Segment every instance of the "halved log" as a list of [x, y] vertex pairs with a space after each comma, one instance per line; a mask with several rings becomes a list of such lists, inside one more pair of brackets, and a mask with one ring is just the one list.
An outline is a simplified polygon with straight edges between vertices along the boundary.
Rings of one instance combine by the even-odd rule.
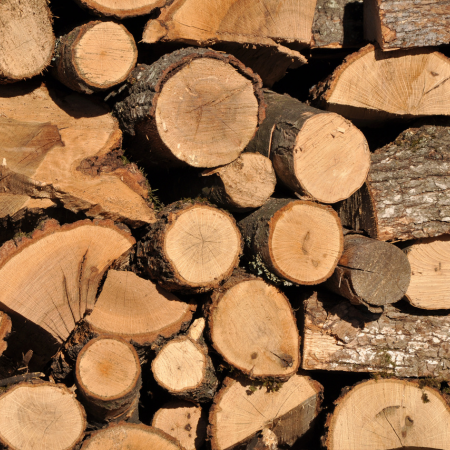
[[393, 142], [379, 149], [371, 155], [372, 163], [366, 184], [350, 198], [337, 206], [343, 226], [356, 230], [364, 230], [370, 237], [385, 241], [399, 241], [438, 236], [442, 234], [450, 233], [450, 207], [448, 203], [450, 188], [450, 153], [449, 149], [450, 139], [450, 121], [445, 119], [432, 125], [424, 125], [419, 128], [412, 128], [405, 131]]
[[370, 164], [370, 154], [367, 142], [363, 134], [350, 122], [337, 114], [324, 112], [311, 107], [287, 95], [281, 95], [264, 89], [264, 98], [268, 105], [265, 120], [245, 150], [258, 153], [271, 158], [278, 177], [285, 186], [306, 198], [316, 200], [323, 203], [334, 203], [347, 198], [360, 188], [366, 179]]
[[444, 235], [439, 237], [423, 239], [415, 242], [404, 250], [411, 266], [411, 282], [405, 296], [414, 307], [430, 310], [441, 309], [450, 309], [450, 235]]
[[7, 346], [6, 340], [9, 336], [11, 332], [12, 326], [11, 319], [4, 313], [0, 311], [0, 357], [5, 350], [6, 350]]
[[57, 384], [41, 382], [37, 384], [21, 383], [15, 386], [0, 396], [0, 443], [10, 450], [44, 450], [48, 449], [61, 450], [73, 450], [84, 436], [86, 424], [84, 409], [75, 398], [74, 394], [61, 384]]
[[125, 91], [127, 95], [124, 100], [117, 103], [115, 109], [124, 129], [132, 135], [136, 135], [133, 148], [139, 157], [151, 164], [157, 164], [177, 166], [214, 167], [230, 163], [238, 157], [253, 136], [259, 124], [264, 119], [264, 104], [262, 96], [260, 79], [233, 56], [205, 49], [187, 48], [165, 55], [150, 66], [140, 65], [132, 72], [128, 80]]
[[224, 211], [206, 203], [191, 201], [179, 201], [166, 207], [158, 213], [158, 221], [150, 227], [150, 231], [139, 241], [137, 253], [141, 266], [161, 285], [170, 290], [182, 290], [190, 292], [205, 292], [218, 286], [223, 280], [228, 278], [238, 263], [242, 248], [242, 239], [233, 217]]
[[335, 411], [327, 420], [327, 434], [324, 438], [324, 443], [328, 450], [364, 450], [375, 449], [385, 450], [397, 448], [426, 449], [439, 449], [446, 450], [450, 449], [450, 408], [438, 390], [426, 386], [422, 387], [415, 383], [396, 379], [368, 380], [358, 384], [351, 389], [345, 391], [337, 401]]
[[327, 206], [307, 201], [271, 198], [266, 204], [240, 221], [238, 225], [243, 235], [250, 269], [274, 282], [282, 282], [281, 278], [291, 283], [304, 284], [317, 284], [326, 280], [333, 272], [343, 251], [343, 233], [340, 220], [335, 212]]
[[92, 13], [102, 16], [109, 16], [120, 20], [123, 19], [148, 14], [154, 9], [163, 6], [168, 0], [132, 0], [134, 1], [126, 0], [75, 0], [80, 6], [87, 9]]
[[143, 424], [135, 424], [122, 423], [118, 424], [113, 424], [106, 428], [92, 434], [90, 438], [83, 443], [82, 450], [123, 450], [128, 448], [133, 449], [178, 450], [185, 450], [178, 441], [163, 431]]
[[107, 423], [112, 421], [117, 422], [129, 419], [136, 413], [141, 385], [141, 368], [138, 354], [130, 344], [116, 337], [101, 337], [92, 340], [82, 349], [78, 356], [75, 371], [75, 379], [80, 400], [85, 406], [87, 413], [92, 416], [95, 422]]
[[201, 407], [185, 401], [172, 401], [166, 404], [155, 413], [152, 422], [152, 427], [160, 429], [178, 440], [183, 447], [187, 450], [198, 450], [203, 446], [206, 437], [207, 419]]
[[32, 370], [40, 369], [50, 358], [67, 338], [89, 309], [93, 308], [99, 284], [105, 272], [114, 260], [128, 252], [135, 242], [134, 238], [128, 233], [114, 226], [112, 221], [93, 221], [85, 220], [59, 227], [57, 221], [47, 221], [41, 230], [37, 230], [28, 238], [24, 237], [19, 241], [9, 241], [0, 248], [0, 309], [8, 313], [12, 320], [15, 336], [4, 355], [8, 354], [16, 357], [26, 353], [31, 349], [34, 353], [30, 363]]
[[89, 94], [106, 90], [126, 80], [136, 63], [137, 59], [137, 48], [133, 37], [123, 25], [112, 22], [93, 21], [75, 28], [69, 33], [58, 38], [56, 45], [52, 74], [61, 82], [68, 87], [79, 92]]
[[364, 305], [374, 312], [382, 312], [381, 306], [397, 302], [403, 298], [408, 288], [411, 277], [411, 267], [405, 254], [398, 248], [391, 244], [362, 236], [348, 233], [344, 238], [344, 251], [333, 275], [325, 283], [326, 287], [336, 293], [350, 300], [353, 305]]
[[210, 411], [208, 433], [210, 437], [212, 450], [222, 450], [233, 449], [239, 444], [247, 443], [258, 432], [265, 429], [270, 429], [277, 437], [280, 445], [291, 447], [311, 426], [311, 423], [320, 411], [321, 400], [323, 388], [319, 383], [306, 376], [294, 375], [277, 390], [267, 391], [261, 384], [251, 383], [242, 379], [234, 379], [227, 377], [224, 382], [223, 386], [216, 396]]
[[5, 211], [9, 217], [27, 206], [26, 198], [44, 199], [63, 204], [66, 209], [75, 212], [84, 212], [87, 216], [95, 218], [108, 218], [135, 226], [141, 226], [154, 220], [153, 211], [144, 199], [148, 194], [145, 178], [133, 166], [125, 167], [121, 160], [121, 134], [117, 122], [108, 112], [104, 105], [80, 95], [63, 93], [53, 89], [49, 90], [43, 85], [22, 83], [10, 86], [0, 86], [0, 109], [5, 117], [0, 117], [0, 197], [7, 193], [23, 196], [11, 211]]
[[273, 378], [281, 380], [287, 380], [297, 372], [300, 361], [299, 336], [294, 315], [290, 303], [281, 291], [260, 279], [237, 271], [226, 283], [212, 293], [211, 300], [207, 313], [209, 328], [209, 332], [213, 346], [226, 361], [248, 376], [256, 379]]
[[52, 16], [46, 0], [28, 0], [24, 2], [20, 0], [9, 0], [0, 4], [0, 17], [2, 17], [2, 25], [0, 29], [0, 84], [18, 81], [26, 78], [30, 78], [41, 73], [50, 64], [54, 49], [55, 41], [52, 26]]
[[320, 108], [335, 112], [361, 125], [371, 125], [394, 119], [404, 119], [434, 115], [450, 115], [450, 111], [447, 105], [450, 99], [450, 86], [446, 81], [450, 75], [450, 60], [440, 53], [431, 48], [412, 49], [408, 51], [400, 50], [392, 52], [384, 52], [370, 44], [348, 57], [342, 65], [337, 68], [331, 76], [311, 89], [311, 100]]

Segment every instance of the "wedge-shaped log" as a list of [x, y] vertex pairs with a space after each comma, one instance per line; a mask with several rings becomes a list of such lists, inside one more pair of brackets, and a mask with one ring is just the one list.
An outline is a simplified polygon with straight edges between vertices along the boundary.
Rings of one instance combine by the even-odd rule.
[[148, 14], [154, 9], [163, 6], [167, 0], [132, 0], [134, 1], [126, 0], [74, 0], [82, 7], [97, 15], [111, 17], [121, 20], [122, 19]]

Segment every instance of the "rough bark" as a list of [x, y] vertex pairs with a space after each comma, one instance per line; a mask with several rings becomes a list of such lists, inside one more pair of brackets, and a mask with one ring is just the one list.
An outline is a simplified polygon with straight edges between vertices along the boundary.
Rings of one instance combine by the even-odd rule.
[[336, 293], [348, 299], [355, 305], [365, 305], [373, 312], [382, 312], [382, 305], [394, 303], [402, 299], [408, 288], [411, 277], [411, 267], [405, 254], [394, 245], [359, 235], [347, 234], [344, 238], [344, 250], [334, 274], [324, 283], [326, 287]]
[[[166, 55], [151, 65], [139, 65], [132, 72], [123, 91], [124, 99], [115, 104], [115, 111], [125, 131], [135, 137], [134, 150], [139, 157], [151, 164], [178, 166], [213, 167], [229, 163], [238, 157], [254, 134], [259, 124], [264, 118], [264, 105], [261, 89], [261, 80], [233, 56], [205, 49], [186, 48]], [[221, 80], [228, 77], [228, 83], [224, 84]]]
[[105, 17], [111, 17], [119, 20], [148, 14], [154, 9], [165, 5], [168, 0], [136, 0], [132, 1], [122, 0], [118, 1], [112, 0], [75, 0], [79, 5], [94, 14]]
[[306, 199], [314, 200], [324, 203], [334, 203], [349, 197], [364, 184], [370, 165], [370, 154], [367, 142], [363, 134], [350, 122], [342, 117], [315, 109], [287, 95], [281, 95], [264, 89], [264, 96], [267, 103], [266, 118], [245, 151], [260, 153], [271, 158], [278, 177], [284, 185]]
[[431, 315], [402, 303], [397, 306], [387, 304], [382, 315], [361, 310], [334, 294], [319, 291], [311, 294], [304, 304], [305, 315], [302, 340], [303, 344], [302, 359], [302, 368], [309, 370], [334, 370], [350, 372], [371, 372], [403, 377], [431, 377], [450, 380], [450, 319], [448, 315]]
[[137, 59], [137, 48], [133, 37], [124, 26], [113, 22], [93, 21], [77, 27], [67, 34], [58, 38], [56, 45], [52, 74], [62, 83], [71, 89], [82, 93], [89, 94], [106, 90], [126, 80], [136, 63]]
[[450, 185], [450, 154], [448, 147], [450, 140], [450, 127], [447, 118], [432, 125], [424, 125], [419, 128], [412, 128], [405, 131], [393, 142], [371, 154], [372, 163], [366, 184], [356, 193], [337, 207], [343, 226], [357, 230], [363, 230], [373, 238], [385, 241], [399, 241], [437, 236], [450, 232], [450, 205], [448, 200]]

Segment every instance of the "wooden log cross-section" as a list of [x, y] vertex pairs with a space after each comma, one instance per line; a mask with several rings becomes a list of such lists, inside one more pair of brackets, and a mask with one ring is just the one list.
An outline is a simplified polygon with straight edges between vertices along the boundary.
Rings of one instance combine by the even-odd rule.
[[86, 9], [90, 12], [97, 15], [116, 18], [120, 20], [143, 15], [150, 13], [154, 9], [163, 6], [168, 0], [86, 0], [75, 0], [80, 6]]

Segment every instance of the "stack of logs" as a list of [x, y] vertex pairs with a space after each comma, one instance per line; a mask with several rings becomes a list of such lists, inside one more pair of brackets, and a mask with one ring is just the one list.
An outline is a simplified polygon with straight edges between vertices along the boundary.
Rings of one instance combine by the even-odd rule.
[[[407, 0], [241, 0], [7, 0], [0, 3], [0, 446], [13, 450], [69, 449], [243, 450], [314, 449], [343, 450], [427, 448], [450, 450], [450, 161], [450, 60], [444, 54], [450, 41], [448, 2], [436, 0], [422, 4]], [[288, 96], [287, 69], [298, 85], [312, 79], [308, 99]], [[314, 73], [315, 62], [325, 59], [335, 70]], [[390, 143], [386, 138], [394, 129], [401, 133]], [[335, 387], [344, 387], [340, 396], [332, 394]]]

